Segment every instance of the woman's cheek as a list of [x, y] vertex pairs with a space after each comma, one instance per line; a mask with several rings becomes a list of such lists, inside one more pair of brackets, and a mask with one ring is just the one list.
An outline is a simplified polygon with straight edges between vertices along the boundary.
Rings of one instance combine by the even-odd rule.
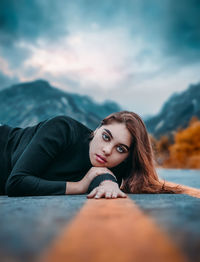
[[112, 166], [113, 167], [117, 165], [122, 161], [120, 157], [119, 159], [119, 156], [115, 155], [117, 156], [113, 156], [113, 158], [111, 162]]

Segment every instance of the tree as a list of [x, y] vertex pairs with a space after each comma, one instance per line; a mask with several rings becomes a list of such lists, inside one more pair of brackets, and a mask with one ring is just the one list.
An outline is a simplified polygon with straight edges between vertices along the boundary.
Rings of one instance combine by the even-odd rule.
[[175, 143], [169, 147], [169, 159], [164, 162], [164, 166], [166, 167], [181, 168], [200, 168], [200, 121], [195, 117], [193, 117], [190, 122], [189, 125], [186, 129], [177, 131], [175, 135]]

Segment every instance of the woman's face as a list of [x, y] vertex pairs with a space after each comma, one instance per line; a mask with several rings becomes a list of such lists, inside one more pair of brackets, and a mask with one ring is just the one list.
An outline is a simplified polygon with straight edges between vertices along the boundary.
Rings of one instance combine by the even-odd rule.
[[104, 125], [94, 131], [94, 136], [90, 143], [89, 154], [91, 163], [95, 167], [107, 167], [111, 168], [118, 165], [128, 157], [132, 140], [132, 136], [126, 127], [123, 123], [114, 122], [108, 125]]

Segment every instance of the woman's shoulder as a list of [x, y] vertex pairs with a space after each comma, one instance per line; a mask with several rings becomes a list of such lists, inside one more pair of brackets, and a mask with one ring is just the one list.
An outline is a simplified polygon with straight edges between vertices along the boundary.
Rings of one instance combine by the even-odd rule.
[[51, 122], [59, 122], [57, 123], [62, 122], [68, 123], [74, 125], [82, 125], [86, 127], [85, 125], [84, 125], [80, 122], [74, 118], [71, 117], [67, 115], [56, 115], [58, 116], [51, 117], [46, 120], [46, 121]]
[[51, 125], [51, 124], [58, 127], [68, 128], [72, 131], [74, 132], [78, 131], [82, 132], [92, 132], [92, 130], [88, 127], [79, 121], [67, 115], [58, 115], [47, 119], [45, 122]]

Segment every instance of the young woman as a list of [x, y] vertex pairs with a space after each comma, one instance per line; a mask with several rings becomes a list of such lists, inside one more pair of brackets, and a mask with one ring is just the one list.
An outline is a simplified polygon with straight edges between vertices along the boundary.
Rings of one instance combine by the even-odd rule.
[[140, 117], [135, 113], [127, 111], [121, 111], [110, 115], [105, 118], [94, 132], [79, 122], [67, 116], [57, 116], [41, 122], [34, 126], [23, 128], [18, 127], [14, 128], [7, 125], [0, 126], [0, 194], [11, 196], [50, 195], [75, 194], [82, 194], [89, 193], [88, 198], [92, 197], [99, 198], [104, 197], [108, 198], [127, 197], [125, 193], [176, 193], [180, 190], [178, 188], [166, 186], [160, 182], [154, 168], [152, 150], [148, 135], [144, 124]]

